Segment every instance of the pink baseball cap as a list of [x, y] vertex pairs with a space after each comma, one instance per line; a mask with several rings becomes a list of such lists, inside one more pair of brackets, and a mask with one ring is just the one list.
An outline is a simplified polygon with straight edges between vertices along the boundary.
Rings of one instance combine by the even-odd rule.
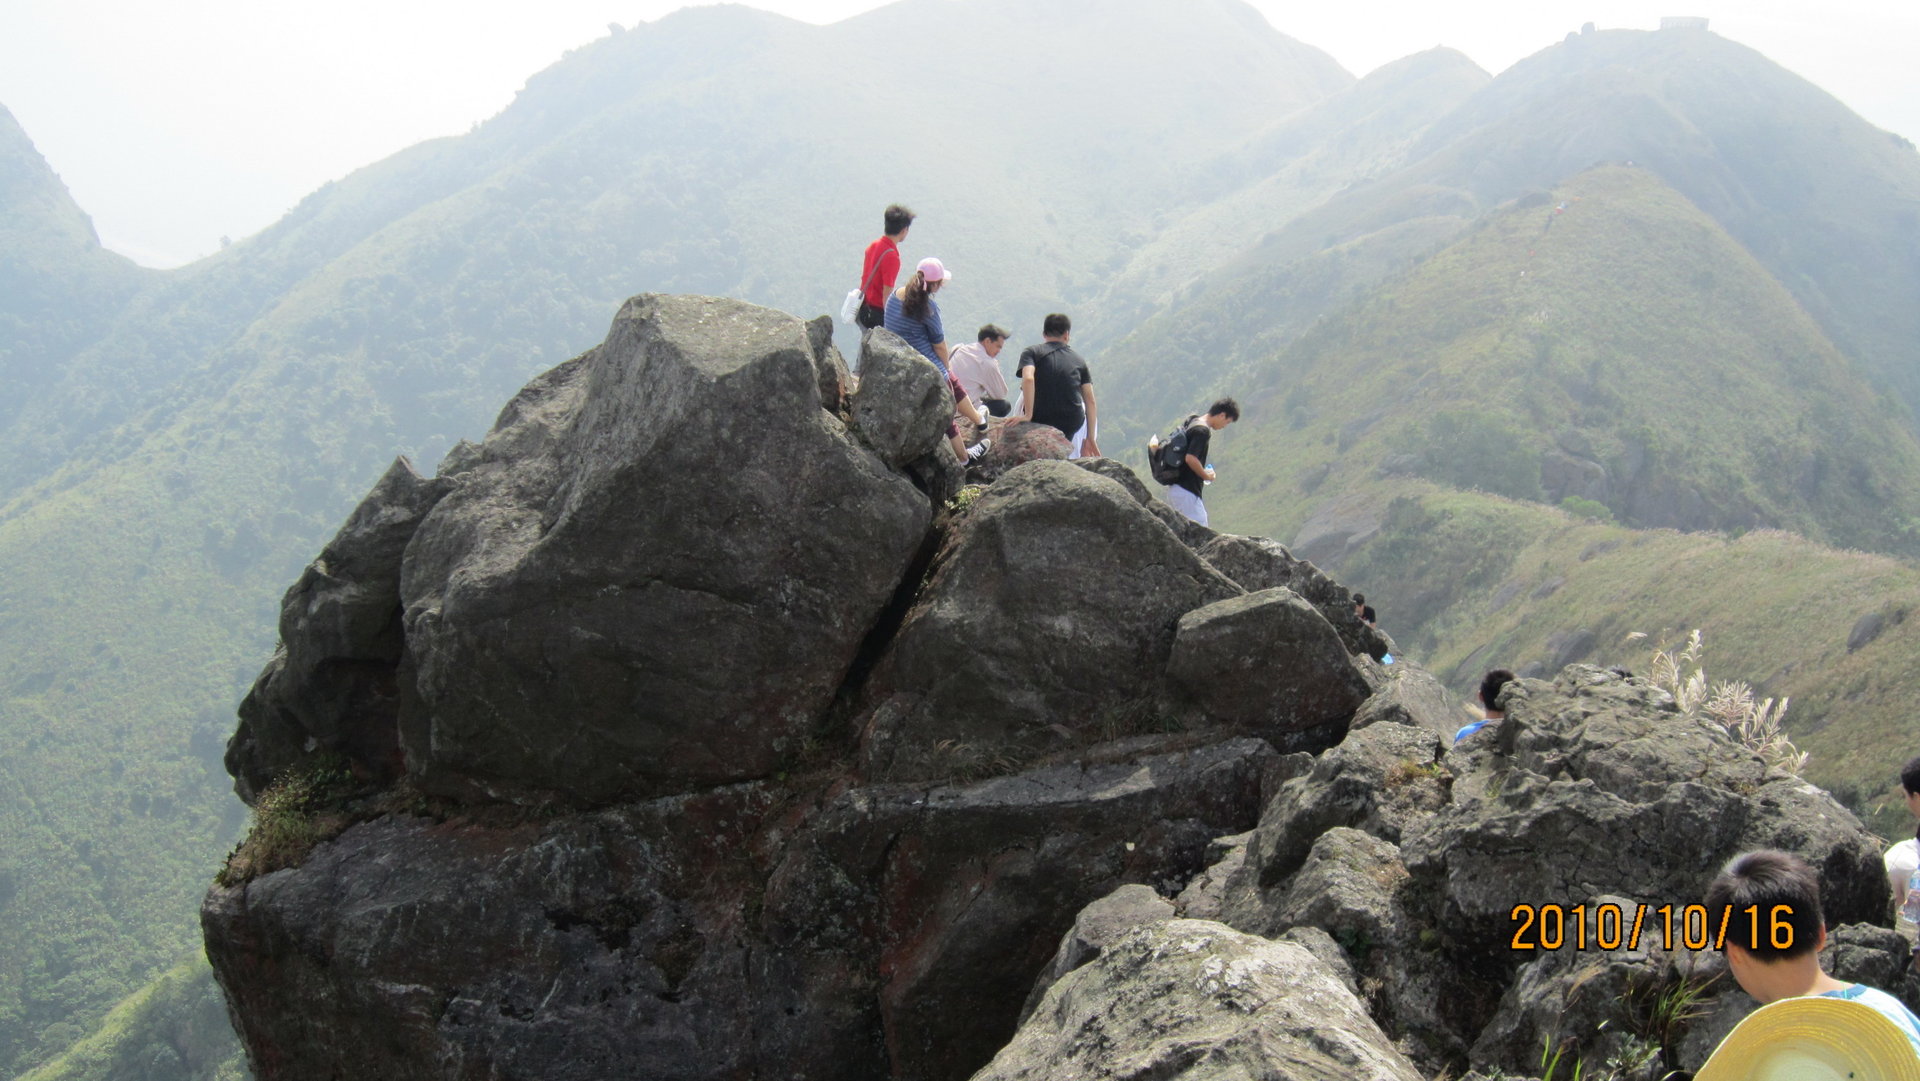
[[930, 282], [946, 280], [950, 279], [951, 275], [939, 258], [927, 257], [920, 261], [916, 268], [924, 280]]

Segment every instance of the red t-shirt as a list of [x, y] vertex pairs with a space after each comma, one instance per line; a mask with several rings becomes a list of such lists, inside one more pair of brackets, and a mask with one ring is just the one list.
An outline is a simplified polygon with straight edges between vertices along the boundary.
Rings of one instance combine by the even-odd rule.
[[[887, 293], [894, 287], [900, 268], [900, 258], [897, 246], [890, 238], [883, 235], [866, 248], [861, 273], [861, 281], [865, 287], [864, 296], [865, 303], [877, 308], [885, 308]], [[878, 259], [878, 270], [874, 269]]]

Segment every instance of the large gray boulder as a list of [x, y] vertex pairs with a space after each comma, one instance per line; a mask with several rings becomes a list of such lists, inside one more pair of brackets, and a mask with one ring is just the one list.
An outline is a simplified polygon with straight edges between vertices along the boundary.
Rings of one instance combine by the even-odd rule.
[[1024, 1023], [1053, 984], [1071, 972], [1099, 956], [1101, 952], [1135, 927], [1173, 918], [1177, 915], [1175, 905], [1149, 886], [1135, 883], [1124, 886], [1082, 909], [1030, 991], [1019, 1019]]
[[857, 442], [822, 404], [819, 363], [804, 323], [769, 309], [713, 298], [642, 296], [626, 304], [602, 346], [537, 381], [510, 404], [486, 442], [460, 462], [453, 489], [422, 522], [409, 547], [400, 587], [413, 694], [403, 702], [402, 737], [410, 769], [428, 789], [584, 802], [676, 792], [776, 773], [807, 739], [919, 547], [932, 513], [925, 495]]
[[1367, 670], [1375, 691], [1353, 717], [1352, 728], [1359, 729], [1377, 723], [1388, 722], [1426, 729], [1448, 744], [1462, 726], [1481, 715], [1466, 713], [1462, 703], [1437, 676], [1422, 667], [1403, 658], [1397, 658], [1393, 665], [1372, 665]]
[[863, 439], [888, 466], [898, 469], [932, 453], [941, 445], [955, 408], [951, 393], [937, 367], [891, 331], [874, 328], [863, 337], [859, 384], [849, 400], [853, 425]]
[[1288, 589], [1276, 588], [1222, 600], [1184, 614], [1178, 622], [1167, 670], [1176, 684], [1215, 721], [1266, 739], [1280, 750], [1319, 749], [1339, 742], [1355, 712], [1368, 697], [1369, 687], [1331, 625], [1314, 608]]
[[1162, 691], [1176, 623], [1184, 613], [1242, 591], [1199, 559], [1118, 484], [1066, 462], [1036, 461], [1020, 466], [989, 488], [958, 518], [934, 563], [932, 573], [869, 680], [859, 715], [864, 770], [873, 780], [908, 780], [1011, 770], [1056, 752], [1126, 735], [1169, 730], [1169, 710]]
[[1284, 586], [1314, 605], [1340, 635], [1351, 652], [1368, 654], [1378, 660], [1392, 648], [1385, 635], [1364, 623], [1355, 612], [1351, 592], [1304, 559], [1300, 559], [1278, 542], [1268, 538], [1216, 534], [1206, 539], [1199, 549], [1202, 558], [1251, 592]]
[[403, 553], [420, 523], [452, 486], [446, 480], [421, 478], [404, 458], [396, 461], [284, 596], [279, 623], [281, 646], [239, 708], [240, 723], [228, 746], [226, 764], [242, 797], [250, 802], [281, 773], [312, 766], [330, 755], [344, 758], [367, 779], [387, 782], [405, 771], [398, 731], [400, 693], [397, 671], [404, 653], [399, 587]]
[[1246, 935], [1209, 921], [1169, 920], [1132, 929], [1091, 962], [1052, 985], [1026, 1025], [973, 1081], [1037, 1081], [1073, 1077], [1303, 1081], [1414, 1081], [1421, 1077], [1342, 982], [1303, 946]]
[[1396, 948], [1403, 937], [1394, 903], [1394, 894], [1409, 878], [1394, 844], [1350, 828], [1337, 826], [1319, 836], [1298, 872], [1292, 876], [1284, 890], [1239, 892], [1221, 920], [1238, 929], [1272, 938], [1296, 927], [1314, 927], [1326, 932], [1363, 961], [1374, 948]]

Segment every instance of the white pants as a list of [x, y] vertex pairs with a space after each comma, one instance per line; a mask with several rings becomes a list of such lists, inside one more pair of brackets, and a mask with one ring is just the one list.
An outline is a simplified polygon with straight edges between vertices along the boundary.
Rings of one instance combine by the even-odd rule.
[[1079, 460], [1082, 456], [1081, 449], [1084, 443], [1089, 437], [1089, 428], [1085, 422], [1070, 439], [1070, 447], [1069, 460]]
[[1170, 506], [1191, 520], [1203, 526], [1208, 524], [1207, 513], [1202, 499], [1179, 485], [1168, 486], [1166, 499]]

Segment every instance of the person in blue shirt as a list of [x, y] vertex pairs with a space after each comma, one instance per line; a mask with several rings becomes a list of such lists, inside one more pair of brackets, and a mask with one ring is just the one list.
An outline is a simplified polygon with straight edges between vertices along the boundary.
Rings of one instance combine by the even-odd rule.
[[1496, 707], [1500, 691], [1516, 678], [1513, 672], [1503, 669], [1495, 669], [1486, 673], [1480, 686], [1478, 696], [1484, 715], [1482, 720], [1472, 722], [1458, 730], [1454, 738], [1456, 744], [1465, 738], [1499, 720], [1504, 719], [1504, 711]]
[[1709, 886], [1704, 900], [1709, 926], [1729, 928], [1721, 947], [1738, 986], [1763, 1005], [1788, 998], [1818, 996], [1859, 1002], [1878, 1011], [1894, 1023], [1920, 1056], [1920, 1020], [1891, 994], [1865, 985], [1845, 983], [1832, 977], [1820, 967], [1819, 952], [1827, 942], [1818, 875], [1809, 864], [1794, 855], [1776, 850], [1758, 850], [1735, 857]]

